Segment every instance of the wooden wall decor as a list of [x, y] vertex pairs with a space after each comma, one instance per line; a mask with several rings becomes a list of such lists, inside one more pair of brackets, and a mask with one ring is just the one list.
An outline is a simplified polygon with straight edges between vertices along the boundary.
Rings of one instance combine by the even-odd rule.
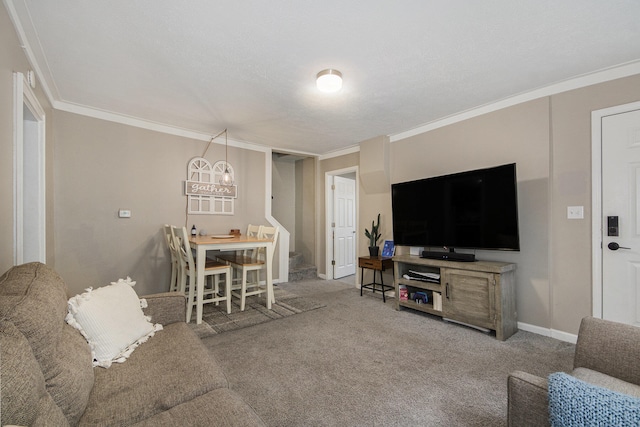
[[237, 185], [226, 186], [219, 183], [221, 176], [227, 167], [235, 181], [234, 171], [232, 166], [224, 161], [218, 161], [212, 166], [209, 161], [201, 157], [196, 157], [191, 159], [188, 165], [188, 170], [187, 179], [184, 183], [184, 190], [188, 200], [188, 214], [207, 214], [230, 215], [234, 215], [234, 206], [237, 195]]

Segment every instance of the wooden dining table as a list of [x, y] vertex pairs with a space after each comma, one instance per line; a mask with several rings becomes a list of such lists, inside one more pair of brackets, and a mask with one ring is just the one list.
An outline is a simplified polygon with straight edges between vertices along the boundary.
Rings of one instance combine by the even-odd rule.
[[[265, 264], [266, 270], [266, 284], [267, 292], [266, 305], [267, 309], [271, 309], [272, 305], [275, 301], [273, 288], [272, 265], [274, 246], [274, 242], [268, 238], [264, 238], [229, 235], [210, 235], [200, 236], [201, 235], [189, 238], [190, 247], [196, 251], [196, 291], [198, 300], [202, 300], [203, 296], [205, 275], [205, 265], [208, 251], [230, 251], [264, 247], [266, 250]], [[196, 324], [202, 323], [202, 304], [198, 304], [196, 312]]]

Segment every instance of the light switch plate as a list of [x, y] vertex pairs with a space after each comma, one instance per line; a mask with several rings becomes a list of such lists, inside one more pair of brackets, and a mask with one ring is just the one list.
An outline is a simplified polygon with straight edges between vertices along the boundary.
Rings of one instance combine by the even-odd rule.
[[119, 219], [120, 218], [130, 218], [131, 216], [131, 210], [121, 209], [118, 212]]
[[570, 219], [584, 219], [584, 207], [582, 206], [569, 206], [567, 209], [567, 218]]

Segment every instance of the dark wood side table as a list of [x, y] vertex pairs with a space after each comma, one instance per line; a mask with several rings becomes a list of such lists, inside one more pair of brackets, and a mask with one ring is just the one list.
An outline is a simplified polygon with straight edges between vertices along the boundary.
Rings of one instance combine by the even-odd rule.
[[[392, 290], [395, 286], [385, 285], [384, 286], [382, 273], [387, 268], [393, 268], [393, 262], [391, 257], [371, 256], [358, 257], [358, 265], [361, 269], [361, 297], [363, 288], [371, 289], [375, 293], [376, 289], [376, 285], [383, 295], [383, 302], [386, 303], [385, 292]], [[363, 281], [364, 269], [369, 269], [373, 270], [373, 282], [364, 285]], [[376, 283], [376, 272], [379, 272], [381, 283]]]

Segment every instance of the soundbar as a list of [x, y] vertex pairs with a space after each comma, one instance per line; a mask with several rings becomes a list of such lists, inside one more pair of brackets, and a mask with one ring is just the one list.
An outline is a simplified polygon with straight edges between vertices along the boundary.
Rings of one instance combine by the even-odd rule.
[[475, 262], [475, 254], [458, 253], [454, 252], [434, 251], [422, 251], [421, 258], [425, 258], [432, 259], [453, 261], [466, 262]]

